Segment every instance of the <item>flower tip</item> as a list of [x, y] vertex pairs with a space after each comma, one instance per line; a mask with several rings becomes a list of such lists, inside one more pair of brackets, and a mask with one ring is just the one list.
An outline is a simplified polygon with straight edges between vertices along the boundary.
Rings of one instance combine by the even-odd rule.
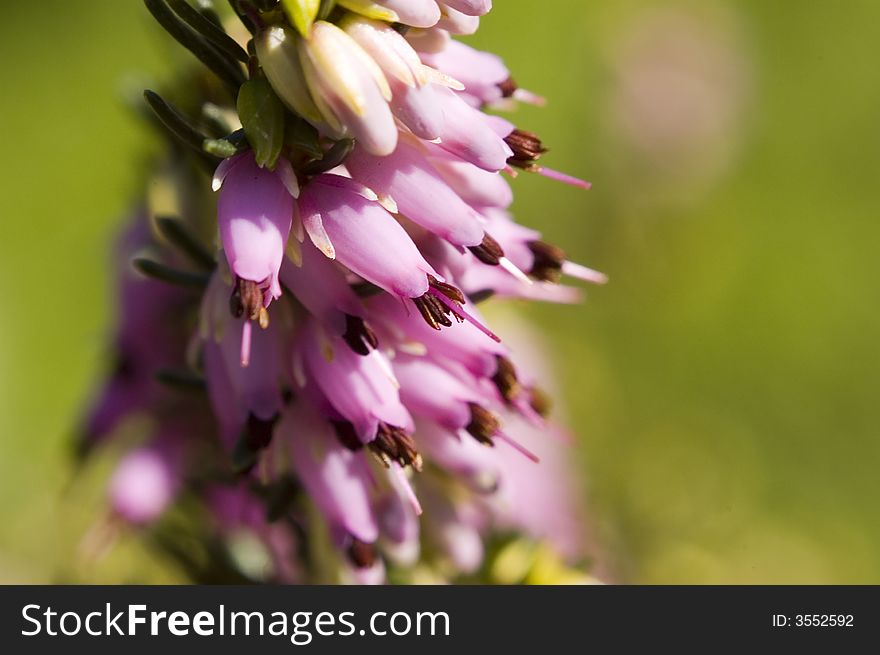
[[555, 170], [544, 167], [538, 167], [535, 172], [550, 179], [572, 186], [587, 190], [592, 189], [592, 183], [560, 172]]
[[605, 285], [609, 280], [607, 275], [603, 273], [573, 262], [565, 261], [562, 265], [562, 271], [565, 275], [587, 282], [599, 285]]
[[252, 338], [252, 329], [251, 322], [247, 319], [243, 322], [240, 356], [240, 363], [242, 368], [247, 368], [250, 362]]
[[538, 107], [546, 107], [548, 100], [544, 97], [533, 93], [524, 89], [518, 88], [513, 92], [513, 98], [518, 101], [527, 104]]
[[534, 453], [518, 442], [502, 431], [497, 431], [495, 436], [507, 444], [531, 461], [535, 463], [540, 463], [540, 458]]

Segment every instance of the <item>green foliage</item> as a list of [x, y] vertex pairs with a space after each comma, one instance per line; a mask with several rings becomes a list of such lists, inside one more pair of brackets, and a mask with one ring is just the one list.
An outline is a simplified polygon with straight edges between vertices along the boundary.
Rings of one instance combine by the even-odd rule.
[[246, 82], [241, 88], [237, 102], [237, 111], [250, 144], [254, 151], [256, 161], [259, 166], [273, 169], [281, 153], [284, 142], [285, 115], [284, 108], [266, 78], [256, 77]]

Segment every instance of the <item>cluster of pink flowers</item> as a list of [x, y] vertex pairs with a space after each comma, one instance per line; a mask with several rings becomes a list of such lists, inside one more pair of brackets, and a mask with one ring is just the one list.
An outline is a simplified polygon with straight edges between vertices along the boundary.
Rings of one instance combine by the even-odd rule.
[[[89, 414], [86, 433], [91, 444], [114, 431], [122, 418], [136, 413], [152, 416], [152, 439], [127, 454], [116, 470], [109, 493], [116, 514], [135, 525], [153, 524], [184, 493], [197, 496], [212, 515], [217, 535], [248, 528], [272, 556], [272, 579], [308, 581], [315, 542], [328, 543], [341, 580], [382, 583], [387, 563], [404, 568], [433, 558], [444, 562], [445, 571], [471, 573], [480, 567], [488, 534], [501, 529], [555, 542], [561, 550], [572, 552], [577, 521], [557, 490], [564, 486], [563, 445], [547, 422], [548, 397], [489, 326], [474, 303], [492, 296], [570, 303], [578, 290], [558, 285], [564, 275], [600, 284], [605, 276], [567, 260], [560, 249], [514, 221], [509, 211], [513, 194], [505, 177], [526, 170], [587, 188], [588, 184], [545, 168], [537, 161], [546, 150], [535, 135], [483, 110], [541, 98], [517, 88], [501, 60], [450, 38], [475, 31], [492, 0], [340, 0], [231, 3], [249, 32], [244, 80], [236, 102], [211, 101], [211, 116], [232, 116], [230, 134], [221, 139], [231, 149], [213, 173], [217, 218], [209, 231], [185, 217], [158, 217], [148, 208], [134, 218], [120, 243], [118, 365]], [[191, 15], [177, 3], [148, 2], [244, 77], [245, 66], [222, 58], [232, 47], [212, 14]], [[139, 272], [128, 268], [128, 260], [146, 250], [162, 261], [139, 259]], [[207, 159], [179, 154], [194, 169]], [[211, 184], [196, 172], [185, 184]]]

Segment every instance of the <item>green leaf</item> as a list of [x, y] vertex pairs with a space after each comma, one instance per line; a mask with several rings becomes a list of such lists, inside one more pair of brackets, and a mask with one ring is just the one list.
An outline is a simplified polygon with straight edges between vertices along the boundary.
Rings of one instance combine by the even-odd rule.
[[192, 123], [192, 122], [174, 107], [153, 91], [145, 90], [144, 95], [145, 101], [152, 110], [158, 121], [171, 135], [194, 151], [206, 169], [210, 171], [215, 169], [218, 163], [217, 155], [209, 152], [203, 148], [206, 138]]
[[161, 263], [145, 257], [135, 257], [132, 263], [134, 267], [145, 276], [179, 286], [200, 289], [204, 289], [207, 285], [209, 281], [209, 276], [205, 274], [178, 270]]
[[283, 6], [290, 20], [302, 36], [306, 37], [309, 33], [312, 25], [317, 17], [321, 4], [321, 0], [282, 0]]
[[177, 138], [182, 142], [197, 151], [201, 151], [202, 145], [206, 137], [194, 126], [192, 122], [173, 106], [156, 93], [150, 90], [145, 90], [143, 94], [145, 100], [161, 123]]
[[285, 140], [286, 144], [289, 148], [303, 152], [313, 159], [323, 157], [323, 150], [320, 144], [320, 136], [316, 128], [304, 119], [300, 117], [289, 115], [285, 131]]
[[334, 143], [324, 154], [322, 158], [308, 163], [303, 167], [302, 172], [307, 175], [317, 175], [330, 170], [340, 165], [353, 149], [355, 144], [354, 140], [350, 139], [343, 139]]
[[249, 80], [241, 88], [237, 102], [237, 110], [245, 132], [253, 150], [257, 164], [262, 167], [274, 168], [281, 153], [284, 142], [285, 111], [283, 105], [274, 92], [269, 82], [264, 78], [260, 77]]
[[194, 8], [185, 0], [166, 0], [167, 4], [177, 15], [183, 21], [191, 28], [198, 33], [219, 50], [224, 52], [229, 56], [243, 63], [248, 63], [248, 56], [246, 51], [220, 27], [203, 14]]
[[160, 25], [176, 40], [187, 49], [220, 78], [229, 85], [231, 91], [235, 93], [244, 79], [243, 67], [225, 52], [219, 51], [185, 23], [178, 15], [174, 13], [164, 0], [144, 0], [145, 5]]
[[198, 237], [184, 221], [176, 217], [166, 216], [157, 216], [156, 225], [162, 235], [190, 258], [192, 262], [207, 270], [212, 270], [216, 265], [215, 257], [209, 249], [202, 243]]

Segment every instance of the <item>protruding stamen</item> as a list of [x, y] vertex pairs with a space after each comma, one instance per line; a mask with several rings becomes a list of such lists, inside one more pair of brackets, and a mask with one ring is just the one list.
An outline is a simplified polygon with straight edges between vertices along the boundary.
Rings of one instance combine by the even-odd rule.
[[256, 282], [239, 278], [237, 278], [230, 297], [229, 306], [231, 314], [236, 318], [246, 317], [242, 329], [242, 334], [240, 356], [241, 365], [246, 368], [249, 364], [252, 338], [252, 328], [251, 321], [256, 321], [263, 330], [269, 327], [269, 314], [263, 304], [263, 293]]
[[546, 98], [525, 89], [518, 88], [514, 92], [512, 98], [517, 101], [538, 107], [544, 107], [548, 103]]
[[502, 257], [499, 261], [500, 266], [518, 280], [527, 285], [531, 285], [533, 284], [532, 280], [509, 259], [506, 257]]
[[571, 277], [596, 284], [606, 284], [609, 278], [605, 274], [573, 262], [565, 261], [562, 265], [562, 273]]
[[370, 568], [374, 566], [378, 557], [377, 551], [374, 544], [368, 543], [352, 537], [352, 542], [348, 549], [348, 555], [353, 564], [358, 568]]
[[531, 424], [542, 429], [545, 427], [545, 418], [536, 412], [530, 403], [530, 398], [528, 394], [520, 394], [510, 405], [526, 420]]
[[453, 303], [453, 301], [436, 289], [432, 288], [429, 292], [453, 314], [458, 321], [466, 320], [487, 336], [497, 342], [501, 342], [500, 338], [479, 320], [464, 309], [461, 304]]
[[486, 232], [480, 245], [467, 247], [482, 263], [494, 266], [499, 265], [500, 261], [504, 256], [504, 251], [498, 242]]
[[557, 246], [541, 241], [533, 241], [526, 244], [534, 256], [532, 268], [528, 273], [538, 280], [556, 283], [560, 282], [562, 275], [562, 270], [566, 256], [564, 251]]
[[430, 275], [428, 277], [430, 287], [435, 290], [438, 291], [448, 298], [456, 303], [461, 304], [465, 304], [465, 299], [463, 294], [457, 287], [441, 281]]
[[252, 337], [252, 325], [250, 321], [244, 321], [242, 327], [242, 335], [240, 351], [240, 365], [245, 368], [249, 366], [251, 353]]
[[471, 422], [465, 427], [466, 431], [481, 443], [494, 447], [494, 437], [500, 429], [501, 425], [500, 421], [496, 415], [482, 406], [475, 403], [468, 403], [470, 412]]
[[346, 327], [343, 338], [351, 349], [356, 353], [363, 356], [367, 356], [374, 349], [378, 347], [378, 340], [375, 334], [362, 318], [354, 315], [346, 314], [345, 317], [346, 323]]
[[505, 400], [510, 403], [521, 393], [522, 389], [517, 377], [515, 367], [509, 359], [503, 356], [496, 356], [497, 370], [491, 379]]
[[536, 134], [522, 130], [516, 129], [504, 139], [513, 152], [513, 155], [508, 159], [508, 163], [512, 166], [529, 170], [542, 155], [548, 151]]
[[545, 98], [524, 89], [519, 88], [516, 82], [512, 77], [508, 77], [507, 79], [497, 85], [502, 94], [502, 98], [512, 98], [517, 101], [541, 107], [547, 104]]
[[592, 183], [545, 167], [534, 165], [526, 169], [533, 172], [553, 180], [572, 186], [588, 190], [592, 188]]
[[[428, 275], [429, 291], [420, 297], [412, 299], [426, 323], [434, 329], [439, 330], [443, 327], [452, 327], [451, 314], [459, 323], [465, 319], [458, 313], [457, 307], [465, 302], [462, 292], [455, 287], [439, 280], [432, 275]], [[456, 304], [452, 305], [442, 301], [443, 297], [451, 300]]]
[[552, 399], [544, 390], [533, 385], [529, 390], [529, 405], [539, 416], [546, 418], [549, 414], [552, 407]]
[[465, 295], [457, 288], [440, 280], [428, 274], [429, 286], [428, 292], [417, 298], [412, 299], [421, 315], [427, 324], [434, 329], [439, 331], [443, 327], [452, 327], [452, 317], [459, 322], [468, 321], [493, 340], [500, 342], [500, 338], [480, 321], [465, 310], [462, 306], [465, 302]]
[[439, 331], [443, 327], [452, 327], [452, 322], [447, 315], [449, 313], [447, 308], [429, 292], [420, 297], [412, 299], [420, 314], [427, 324], [432, 328]]
[[503, 441], [526, 457], [530, 460], [536, 463], [540, 463], [540, 458], [524, 446], [516, 441], [508, 435], [500, 431], [496, 435], [499, 440]]
[[503, 96], [505, 98], [513, 97], [519, 87], [515, 81], [512, 77], [508, 77], [507, 79], [497, 85]]
[[263, 330], [267, 329], [270, 323], [268, 311], [265, 307], [260, 307], [258, 315], [258, 323]]
[[263, 294], [257, 282], [240, 278], [236, 278], [236, 283], [230, 298], [230, 310], [233, 316], [237, 318], [245, 316], [250, 320], [259, 321], [260, 317], [261, 309], [263, 309]]
[[390, 466], [393, 461], [402, 466], [410, 466], [417, 471], [421, 471], [423, 461], [415, 446], [413, 439], [401, 428], [380, 422], [375, 439], [368, 444], [369, 448], [373, 451], [386, 466]]

